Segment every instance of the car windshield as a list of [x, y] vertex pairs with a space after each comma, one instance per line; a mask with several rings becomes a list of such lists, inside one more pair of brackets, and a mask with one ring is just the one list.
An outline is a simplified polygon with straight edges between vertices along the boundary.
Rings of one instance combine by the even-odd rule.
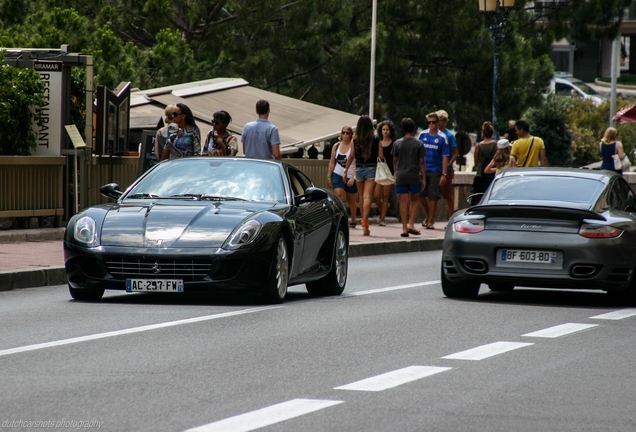
[[570, 80], [570, 82], [584, 92], [584, 93], [592, 95], [596, 95], [599, 93], [596, 91], [591, 87], [582, 81], [578, 80]]
[[567, 202], [591, 205], [598, 197], [604, 186], [602, 182], [593, 179], [561, 176], [532, 176], [520, 175], [500, 178], [495, 181], [488, 202], [489, 204], [506, 203], [525, 201], [550, 201]]
[[153, 198], [166, 198], [231, 199], [255, 201], [277, 202], [281, 203], [285, 202], [285, 194], [280, 169], [278, 165], [265, 162], [201, 157], [195, 161], [189, 160], [181, 160], [160, 164], [145, 177], [127, 194], [126, 198], [142, 199]]

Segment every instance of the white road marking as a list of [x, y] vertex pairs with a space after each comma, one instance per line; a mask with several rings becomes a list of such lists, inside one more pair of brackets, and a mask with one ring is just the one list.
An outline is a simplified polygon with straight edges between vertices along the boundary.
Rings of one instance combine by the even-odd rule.
[[378, 392], [429, 376], [452, 369], [449, 367], [415, 366], [408, 367], [365, 379], [342, 386], [333, 388], [337, 390], [372, 391]]
[[387, 292], [391, 291], [411, 288], [423, 286], [439, 284], [441, 280], [432, 281], [410, 284], [390, 287], [375, 289], [371, 290], [361, 291], [351, 293], [347, 293], [347, 296], [358, 296], [372, 294]]
[[336, 405], [344, 401], [328, 400], [294, 399], [292, 400], [254, 411], [232, 417], [187, 430], [186, 432], [245, 432], [250, 431], [274, 424], [296, 417]]
[[592, 319], [615, 320], [619, 320], [631, 317], [636, 315], [636, 308], [628, 308], [603, 314], [590, 317]]
[[522, 336], [529, 337], [555, 338], [581, 331], [598, 326], [598, 324], [587, 324], [571, 323], [567, 323], [540, 330], [522, 335]]
[[230, 312], [179, 320], [137, 327], [114, 331], [72, 338], [20, 347], [3, 350], [0, 350], [0, 356], [19, 353], [53, 347], [89, 341], [111, 337], [159, 329], [205, 321], [258, 312], [277, 308], [282, 306], [269, 306], [265, 307], [259, 307]]
[[533, 345], [533, 343], [502, 342], [501, 342], [497, 342], [485, 345], [442, 357], [444, 359], [471, 360], [480, 360], [500, 354], [527, 346]]

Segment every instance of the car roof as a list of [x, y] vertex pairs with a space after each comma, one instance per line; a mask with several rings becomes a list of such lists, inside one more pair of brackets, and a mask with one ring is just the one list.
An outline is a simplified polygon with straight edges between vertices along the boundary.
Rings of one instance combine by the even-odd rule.
[[614, 177], [618, 177], [620, 175], [612, 171], [602, 170], [594, 170], [582, 168], [541, 167], [520, 167], [516, 168], [510, 168], [503, 171], [498, 177], [530, 176], [553, 177], [569, 177], [584, 178], [601, 181], [605, 183]]

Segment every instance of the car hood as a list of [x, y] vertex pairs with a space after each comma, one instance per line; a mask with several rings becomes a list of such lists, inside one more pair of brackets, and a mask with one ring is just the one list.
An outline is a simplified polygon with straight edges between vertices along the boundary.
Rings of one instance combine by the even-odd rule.
[[125, 204], [115, 206], [108, 211], [104, 219], [101, 232], [101, 245], [126, 247], [191, 248], [199, 247], [216, 248], [221, 247], [232, 231], [247, 218], [259, 212], [272, 208], [275, 204], [265, 203], [217, 202], [215, 203], [182, 203], [178, 205], [153, 203]]

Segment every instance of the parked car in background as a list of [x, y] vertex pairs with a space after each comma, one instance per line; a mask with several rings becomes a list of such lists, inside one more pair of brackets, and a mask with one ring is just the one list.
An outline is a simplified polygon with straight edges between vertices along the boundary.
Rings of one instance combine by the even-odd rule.
[[598, 92], [582, 81], [566, 73], [556, 72], [550, 83], [549, 91], [557, 95], [566, 96], [579, 97], [593, 101], [595, 105], [600, 105], [603, 101], [607, 99], [606, 95]]

